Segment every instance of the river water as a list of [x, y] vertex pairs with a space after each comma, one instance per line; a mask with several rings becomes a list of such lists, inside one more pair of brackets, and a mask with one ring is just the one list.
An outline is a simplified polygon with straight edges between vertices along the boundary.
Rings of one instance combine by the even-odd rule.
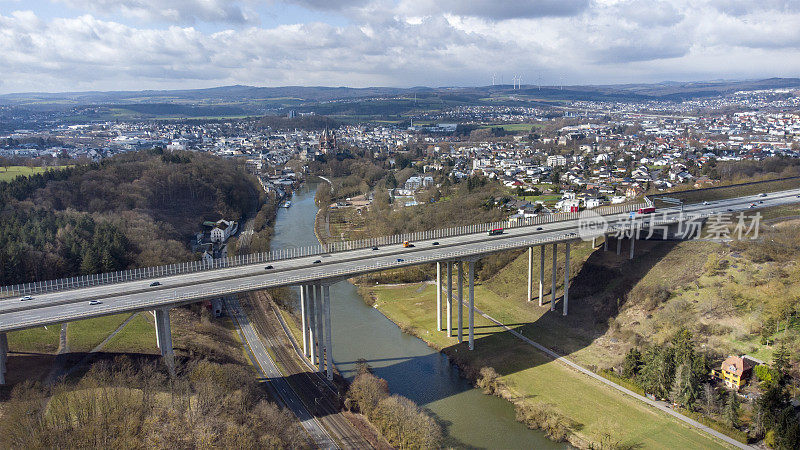
[[[433, 413], [445, 427], [447, 438], [446, 445], [455, 447], [511, 449], [515, 448], [562, 449], [570, 446], [549, 441], [542, 432], [531, 430], [516, 421], [513, 406], [504, 400], [484, 394], [460, 377], [458, 369], [442, 354], [433, 350], [418, 338], [402, 333], [400, 329], [377, 310], [366, 305], [351, 282], [343, 281], [331, 286], [333, 347], [334, 365], [348, 380], [353, 377], [357, 359], [364, 358], [372, 366], [376, 375], [387, 380], [391, 393], [405, 396]], [[279, 208], [271, 249], [279, 249], [316, 244], [314, 221], [317, 209], [313, 199], [317, 184], [307, 184], [295, 192], [290, 208]]]

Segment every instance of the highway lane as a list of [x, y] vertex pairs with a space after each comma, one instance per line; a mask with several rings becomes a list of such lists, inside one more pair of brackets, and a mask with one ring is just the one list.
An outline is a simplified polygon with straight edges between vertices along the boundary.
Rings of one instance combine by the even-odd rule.
[[245, 340], [248, 347], [257, 364], [259, 371], [269, 384], [272, 391], [276, 393], [284, 404], [298, 419], [318, 448], [323, 449], [336, 449], [340, 448], [320, 423], [309, 411], [270, 357], [263, 343], [259, 338], [252, 324], [242, 310], [236, 298], [229, 298], [225, 300], [227, 310], [236, 323]]
[[[414, 248], [403, 248], [399, 245], [385, 246], [376, 251], [364, 249], [273, 262], [275, 271], [264, 271], [264, 263], [161, 278], [162, 287], [143, 290], [152, 280], [123, 283], [43, 294], [28, 302], [11, 299], [0, 302], [0, 331], [16, 329], [127, 311], [143, 310], [165, 305], [184, 303], [227, 294], [333, 278], [342, 278], [378, 270], [400, 267], [445, 259], [461, 258], [531, 245], [577, 239], [564, 234], [577, 231], [578, 221], [572, 220], [539, 225], [507, 229], [503, 235], [489, 237], [483, 233], [438, 239], [441, 245], [433, 246], [431, 241], [416, 242]], [[769, 194], [765, 197], [753, 196], [685, 206], [684, 213], [741, 211], [749, 210], [749, 203], [763, 201], [758, 207], [764, 207], [799, 202], [800, 189]], [[612, 224], [626, 221], [628, 213], [604, 217]], [[90, 305], [86, 298], [101, 298], [103, 303], [95, 306]], [[662, 208], [658, 211], [670, 211], [670, 217], [677, 217], [677, 209]], [[313, 264], [313, 260], [321, 260], [320, 264]]]

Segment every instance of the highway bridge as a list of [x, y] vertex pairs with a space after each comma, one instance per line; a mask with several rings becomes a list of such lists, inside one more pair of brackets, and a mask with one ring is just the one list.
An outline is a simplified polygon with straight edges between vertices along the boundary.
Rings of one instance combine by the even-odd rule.
[[[331, 302], [329, 286], [342, 279], [372, 272], [434, 262], [437, 266], [437, 322], [439, 330], [464, 338], [464, 310], [462, 299], [467, 300], [467, 337], [470, 349], [474, 348], [473, 318], [475, 262], [487, 254], [516, 249], [528, 249], [528, 300], [533, 300], [533, 281], [532, 264], [535, 246], [540, 248], [541, 267], [544, 267], [544, 246], [562, 247], [566, 257], [564, 291], [561, 301], [562, 314], [567, 315], [569, 296], [569, 257], [571, 244], [584, 239], [605, 238], [604, 246], [607, 250], [611, 236], [635, 224], [649, 234], [652, 229], [669, 227], [681, 223], [702, 221], [716, 214], [726, 214], [800, 202], [800, 189], [669, 208], [661, 208], [654, 214], [637, 214], [636, 210], [644, 205], [599, 209], [601, 216], [591, 213], [595, 221], [599, 216], [606, 227], [588, 229], [586, 215], [575, 213], [562, 214], [550, 219], [537, 218], [518, 223], [485, 224], [346, 243], [289, 251], [277, 258], [266, 254], [240, 256], [235, 265], [207, 270], [194, 270], [196, 263], [172, 266], [173, 270], [162, 268], [141, 269], [137, 274], [120, 273], [96, 276], [104, 283], [81, 287], [82, 277], [38, 284], [33, 288], [22, 286], [0, 288], [0, 313], [0, 383], [4, 383], [5, 365], [8, 350], [6, 332], [119, 313], [147, 310], [155, 311], [158, 346], [170, 366], [173, 356], [168, 310], [175, 306], [257, 290], [287, 286], [300, 286], [304, 353], [332, 378], [332, 357], [330, 313]], [[634, 257], [636, 235], [628, 234], [627, 238], [616, 238], [616, 252], [620, 253], [623, 241], [629, 241], [630, 259]], [[461, 281], [466, 277], [459, 275], [455, 294], [452, 281], [454, 269], [462, 275], [466, 264], [467, 298]], [[544, 270], [539, 273], [539, 306], [543, 305]], [[502, 234], [488, 235], [486, 231], [498, 227], [505, 228]], [[556, 259], [554, 250], [552, 285], [556, 285]], [[556, 303], [554, 287], [549, 307], [554, 310]], [[414, 245], [409, 247], [402, 245], [407, 239]], [[454, 295], [457, 320], [453, 317]], [[150, 278], [142, 278], [141, 273], [151, 274]]]

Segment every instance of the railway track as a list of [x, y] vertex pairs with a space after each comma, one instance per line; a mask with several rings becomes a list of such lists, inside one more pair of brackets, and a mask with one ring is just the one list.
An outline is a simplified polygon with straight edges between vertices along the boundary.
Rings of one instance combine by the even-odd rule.
[[258, 292], [242, 296], [242, 305], [263, 341], [273, 356], [281, 371], [307, 408], [334, 437], [342, 448], [380, 448], [364, 437], [342, 413], [340, 407], [339, 394], [319, 372], [312, 372], [306, 364], [300, 360], [277, 316], [277, 312], [270, 307], [271, 301], [265, 293]]

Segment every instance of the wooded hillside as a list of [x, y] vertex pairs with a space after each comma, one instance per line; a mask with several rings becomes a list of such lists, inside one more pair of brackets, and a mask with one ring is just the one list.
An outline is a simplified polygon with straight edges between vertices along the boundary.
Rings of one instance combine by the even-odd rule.
[[258, 206], [259, 191], [256, 180], [247, 174], [239, 162], [202, 154], [187, 152], [168, 153], [157, 149], [123, 154], [92, 164], [47, 172], [0, 183], [0, 285], [183, 261], [192, 259], [188, 244], [192, 234], [199, 231], [202, 221], [222, 218], [238, 220]]

